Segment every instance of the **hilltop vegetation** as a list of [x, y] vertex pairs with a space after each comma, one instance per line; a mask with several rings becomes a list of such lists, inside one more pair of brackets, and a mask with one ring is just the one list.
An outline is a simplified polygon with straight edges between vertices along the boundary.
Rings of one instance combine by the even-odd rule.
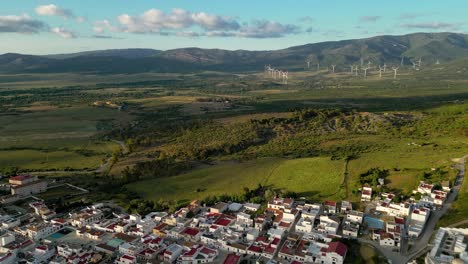
[[452, 33], [417, 33], [402, 36], [380, 36], [364, 39], [336, 41], [303, 45], [275, 51], [258, 51], [209, 49], [189, 48], [164, 51], [141, 49], [94, 51], [75, 54], [64, 54], [48, 56], [35, 56], [16, 54], [7, 54], [0, 56], [0, 72], [9, 73], [57, 73], [72, 72], [95, 73], [139, 73], [143, 72], [178, 73], [198, 72], [207, 70], [224, 72], [255, 71], [262, 69], [265, 64], [270, 64], [276, 67], [288, 68], [295, 71], [304, 69], [306, 57], [314, 65], [319, 62], [323, 65], [337, 64], [341, 71], [348, 69], [348, 65], [358, 63], [361, 59], [378, 64], [383, 63], [400, 65], [401, 58], [405, 57], [404, 61], [405, 65], [411, 65], [411, 61], [423, 56], [425, 64], [433, 64], [438, 60], [445, 63], [468, 56], [468, 35]]

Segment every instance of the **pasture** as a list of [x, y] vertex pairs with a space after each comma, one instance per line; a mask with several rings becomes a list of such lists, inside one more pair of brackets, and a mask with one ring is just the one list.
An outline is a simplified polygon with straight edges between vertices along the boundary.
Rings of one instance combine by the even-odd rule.
[[31, 170], [63, 169], [68, 168], [76, 169], [95, 168], [101, 165], [102, 161], [120, 147], [116, 144], [91, 138], [115, 125], [120, 121], [125, 122], [131, 118], [125, 113], [110, 109], [85, 106], [76, 107], [58, 108], [13, 113], [0, 115], [0, 167], [19, 167], [20, 169]]
[[195, 170], [188, 173], [170, 177], [139, 181], [125, 186], [130, 190], [141, 194], [145, 199], [156, 200], [162, 199], [175, 200], [181, 202], [193, 199], [201, 199], [210, 195], [233, 194], [240, 194], [245, 187], [252, 189], [260, 184], [274, 188], [297, 192], [301, 196], [317, 199], [324, 199], [338, 191], [343, 175], [344, 163], [340, 161], [332, 161], [327, 157], [319, 157], [321, 158], [285, 159], [273, 158], [254, 160], [239, 163], [233, 162]]

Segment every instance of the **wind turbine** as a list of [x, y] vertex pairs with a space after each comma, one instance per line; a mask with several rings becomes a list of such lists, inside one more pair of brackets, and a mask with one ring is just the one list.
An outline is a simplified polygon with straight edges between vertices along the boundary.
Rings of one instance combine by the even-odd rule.
[[420, 69], [421, 66], [422, 58], [420, 57], [418, 61], [418, 66]]
[[402, 56], [401, 59], [400, 66], [402, 67], [404, 64], [404, 56]]
[[439, 59], [437, 59], [435, 64], [437, 65], [441, 64], [440, 63]]
[[286, 72], [282, 72], [283, 84], [286, 84], [287, 86], [288, 76], [288, 71], [284, 71]]
[[387, 67], [386, 63], [384, 63], [383, 68], [384, 74], [386, 71], [386, 67]]
[[332, 69], [332, 73], [335, 73], [335, 69], [336, 65], [331, 65]]
[[351, 64], [350, 66], [351, 72], [350, 70], [351, 74], [353, 74], [354, 68], [353, 64], [352, 66]]
[[307, 68], [310, 69], [310, 65], [311, 61], [309, 60], [306, 61], [307, 65]]
[[371, 68], [369, 67], [365, 67], [364, 69], [363, 67], [364, 73], [364, 78], [367, 78], [367, 71]]
[[399, 67], [392, 67], [392, 68], [394, 72], [394, 78], [395, 80], [397, 76], [397, 72], [399, 68]]
[[413, 64], [413, 69], [416, 70], [417, 63], [413, 61], [410, 62]]
[[381, 80], [382, 76], [382, 72], [384, 69], [385, 68], [379, 65], [379, 77]]
[[317, 72], [320, 71], [320, 63], [317, 63]]
[[359, 71], [359, 67], [357, 65], [355, 68], [355, 76], [357, 77], [359, 74], [358, 69]]

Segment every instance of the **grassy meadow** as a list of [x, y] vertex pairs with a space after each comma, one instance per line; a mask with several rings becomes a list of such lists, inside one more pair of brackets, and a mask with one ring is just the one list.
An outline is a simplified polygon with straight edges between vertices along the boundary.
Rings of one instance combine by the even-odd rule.
[[0, 167], [16, 167], [26, 170], [41, 170], [70, 168], [75, 169], [87, 169], [96, 168], [101, 165], [103, 160], [119, 148], [118, 144], [95, 139], [92, 137], [123, 120], [131, 119], [127, 114], [110, 109], [87, 106], [70, 107], [33, 110], [2, 114], [0, 116]]
[[296, 192], [301, 195], [317, 199], [325, 199], [337, 192], [343, 178], [344, 163], [340, 161], [333, 161], [328, 157], [320, 157], [288, 160], [290, 159], [269, 158], [238, 163], [234, 162], [195, 170], [190, 172], [175, 176], [141, 181], [127, 185], [127, 189], [142, 194], [144, 198], [156, 201], [160, 199], [171, 199], [179, 201], [186, 201], [194, 199], [201, 199], [209, 195], [234, 194], [243, 192], [244, 187], [252, 189], [261, 184], [277, 189], [284, 189]]

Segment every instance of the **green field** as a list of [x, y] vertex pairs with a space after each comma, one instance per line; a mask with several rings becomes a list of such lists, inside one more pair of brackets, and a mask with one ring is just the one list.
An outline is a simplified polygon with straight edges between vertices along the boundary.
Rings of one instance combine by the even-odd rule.
[[53, 108], [45, 110], [37, 110], [0, 115], [0, 167], [13, 166], [28, 170], [38, 170], [71, 168], [75, 169], [96, 168], [101, 165], [103, 160], [119, 148], [118, 144], [92, 139], [91, 137], [111, 126], [121, 118], [128, 119], [128, 115], [111, 109], [83, 106], [81, 107]]
[[432, 140], [430, 144], [423, 146], [407, 145], [414, 140], [409, 139], [395, 140], [380, 138], [380, 141], [385, 143], [387, 147], [383, 147], [378, 151], [359, 154], [358, 158], [351, 160], [348, 167], [351, 181], [351, 188], [356, 189], [360, 187], [359, 182], [359, 175], [367, 171], [371, 168], [375, 168], [388, 169], [390, 174], [386, 181], [389, 188], [396, 189], [408, 194], [418, 185], [419, 181], [418, 176], [424, 172], [428, 172], [433, 168], [440, 168], [449, 172], [450, 179], [454, 179], [456, 172], [449, 166], [453, 164], [452, 159], [463, 156], [467, 150], [467, 142], [451, 140], [442, 138]]
[[193, 199], [200, 199], [209, 195], [232, 194], [241, 193], [245, 187], [252, 189], [261, 184], [274, 188], [297, 192], [299, 195], [317, 199], [324, 199], [337, 192], [343, 177], [344, 162], [340, 161], [332, 161], [328, 158], [305, 158], [292, 160], [282, 159], [262, 159], [239, 163], [225, 164], [197, 170], [184, 174], [176, 176], [137, 182], [125, 186], [130, 190], [140, 193], [146, 199], [156, 200], [163, 199], [185, 201]]

